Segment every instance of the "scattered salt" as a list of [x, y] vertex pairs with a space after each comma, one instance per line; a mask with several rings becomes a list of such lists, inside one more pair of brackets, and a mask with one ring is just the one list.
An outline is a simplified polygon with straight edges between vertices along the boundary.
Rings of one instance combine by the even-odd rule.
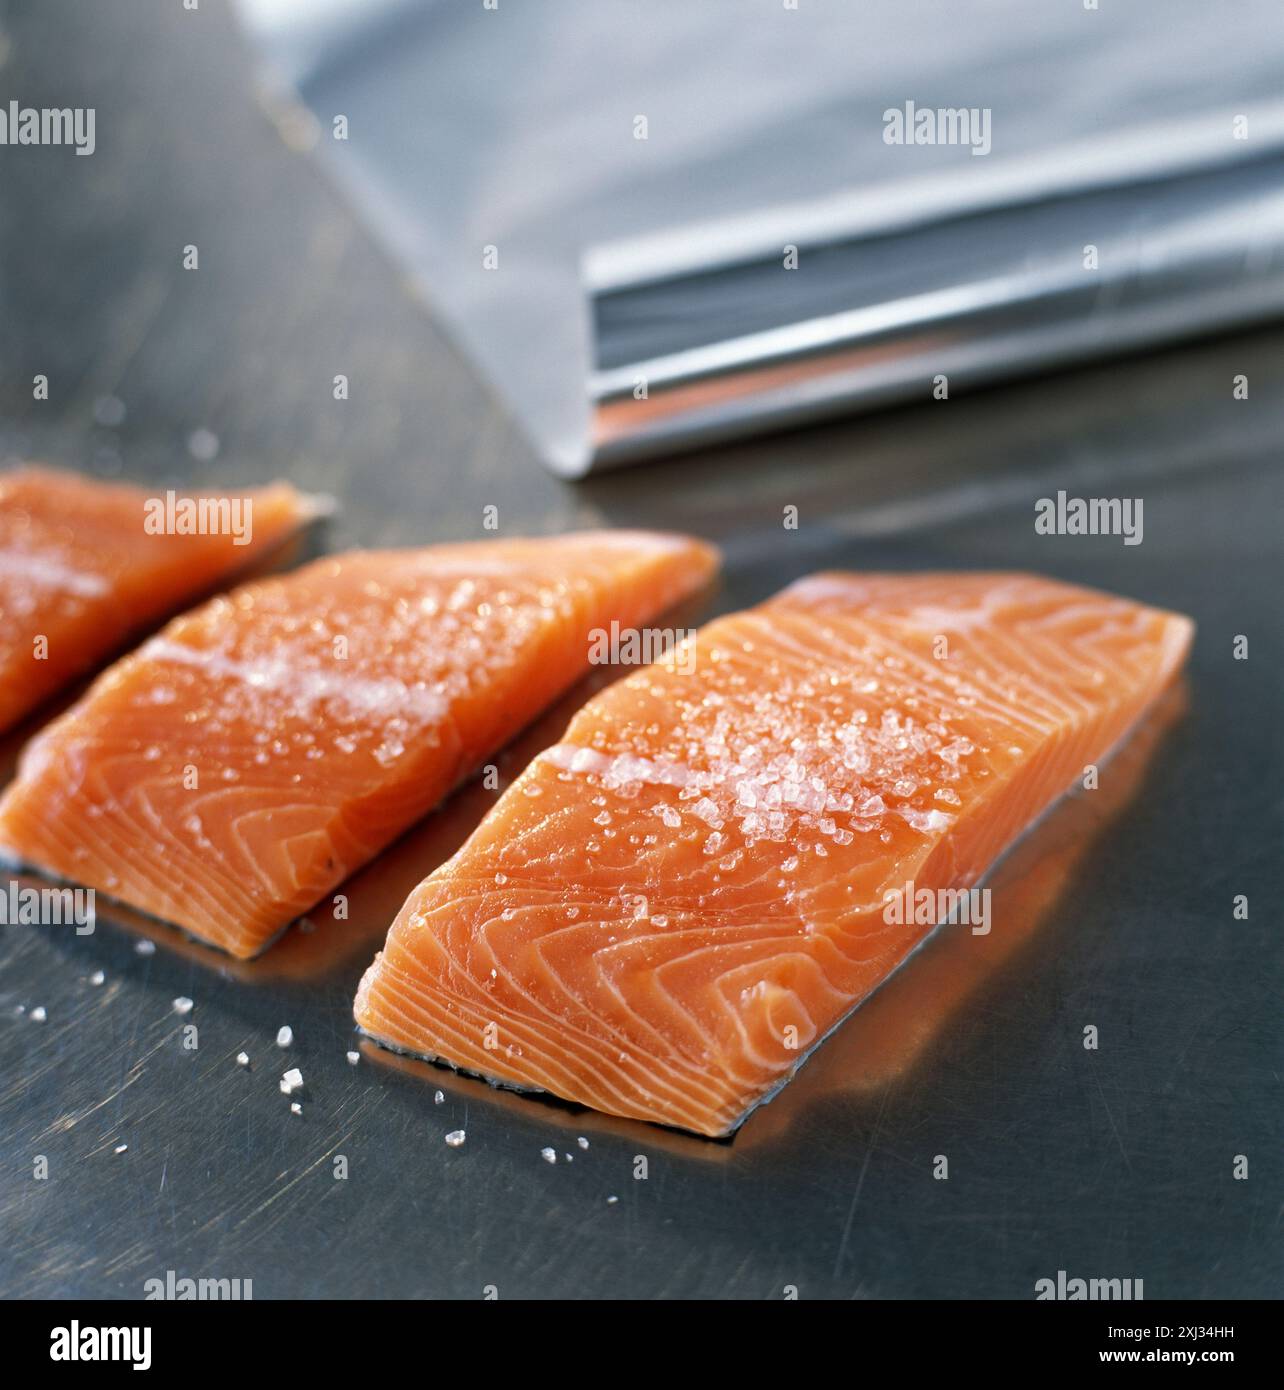
[[297, 1068], [291, 1068], [284, 1073], [280, 1081], [280, 1089], [284, 1094], [289, 1095], [303, 1086], [303, 1079], [301, 1071]]
[[924, 835], [946, 829], [955, 818], [935, 809], [924, 811], [913, 808], [900, 808], [899, 813], [910, 826]]

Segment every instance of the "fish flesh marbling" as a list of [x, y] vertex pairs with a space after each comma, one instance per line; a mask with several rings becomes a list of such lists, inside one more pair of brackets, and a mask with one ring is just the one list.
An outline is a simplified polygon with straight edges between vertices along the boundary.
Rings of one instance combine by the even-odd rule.
[[561, 741], [531, 762], [457, 854], [413, 889], [361, 984], [354, 1009], [359, 1026], [378, 1042], [516, 1087], [538, 1089], [605, 1111], [719, 1137], [790, 1078], [807, 1054], [941, 923], [896, 905], [974, 887], [998, 856], [1074, 784], [1105, 759], [1182, 666], [1194, 628], [1186, 617], [1064, 583], [1022, 574], [973, 573], [901, 575], [825, 573], [798, 582], [762, 606], [713, 621], [681, 649], [601, 692], [574, 717]]
[[100, 676], [84, 697], [26, 747], [15, 782], [0, 799], [0, 854], [14, 862], [96, 889], [245, 959], [256, 954], [285, 926], [422, 816], [588, 669], [595, 635], [612, 624], [637, 625], [694, 591], [717, 569], [716, 551], [690, 538], [648, 532], [599, 531], [545, 539], [477, 542], [391, 552], [358, 552], [321, 560], [287, 575], [246, 585], [182, 616]]
[[[46, 467], [28, 466], [0, 475], [0, 732], [9, 728], [62, 688], [115, 653], [130, 639], [246, 568], [329, 508], [328, 499], [311, 498], [282, 482], [234, 495], [207, 492], [155, 497], [139, 486], [89, 479]], [[209, 523], [234, 520], [237, 527], [211, 530]]]

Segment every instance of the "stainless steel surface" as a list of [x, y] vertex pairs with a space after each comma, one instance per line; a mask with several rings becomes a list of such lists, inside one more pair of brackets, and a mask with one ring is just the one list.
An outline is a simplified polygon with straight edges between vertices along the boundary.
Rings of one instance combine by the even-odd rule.
[[[596, 524], [685, 526], [726, 546], [728, 577], [700, 617], [764, 597], [789, 578], [820, 566], [1023, 566], [1177, 607], [1199, 619], [1186, 702], [1129, 749], [1100, 793], [1081, 796], [1005, 866], [1008, 932], [934, 942], [728, 1144], [709, 1144], [521, 1098], [366, 1050], [352, 1068], [351, 992], [402, 889], [447, 854], [490, 797], [474, 786], [362, 877], [348, 928], [292, 934], [257, 966], [238, 968], [157, 927], [155, 955], [135, 954], [136, 931], [107, 920], [87, 939], [26, 927], [0, 929], [0, 1294], [135, 1296], [164, 1273], [253, 1278], [255, 1296], [500, 1295], [781, 1297], [916, 1295], [1029, 1298], [1044, 1275], [1142, 1277], [1147, 1296], [1267, 1297], [1281, 1292], [1277, 1218], [1281, 1177], [1281, 788], [1284, 340], [1274, 328], [565, 485], [536, 466], [516, 430], [413, 304], [339, 199], [252, 114], [245, 54], [219, 5], [94, 7], [52, 0], [3, 17], [26, 100], [98, 106], [99, 152], [61, 165], [16, 149], [0, 223], [7, 331], [0, 338], [0, 451], [177, 484], [291, 479], [343, 499], [326, 544], [412, 544], [480, 533], [483, 506], [495, 503], [512, 534]], [[1145, 541], [1035, 536], [1033, 504], [1057, 491], [1145, 498]], [[304, 1116], [291, 1116], [276, 1079], [292, 1063], [305, 1073]], [[121, 428], [94, 425], [93, 401], [112, 392], [129, 408]], [[184, 441], [202, 425], [222, 442], [213, 464], [191, 458]], [[198, 228], [203, 271], [184, 277], [174, 255]], [[338, 407], [328, 383], [342, 369], [360, 389]], [[33, 372], [49, 372], [51, 400], [31, 400]], [[108, 131], [145, 129], [145, 153]], [[288, 1056], [273, 1041], [287, 1022], [298, 1039]], [[182, 1022], [199, 1027], [199, 1049], [181, 1048]], [[576, 1159], [550, 1166], [539, 1155], [548, 1144]], [[1085, 1024], [1101, 1029], [1100, 1050], [1083, 1051]], [[935, 1155], [949, 1156], [950, 1180], [932, 1180]], [[196, 1000], [188, 1021], [171, 1012], [179, 994]], [[1239, 633], [1249, 636], [1249, 661], [1231, 658]], [[14, 1013], [43, 1004], [47, 1023]]]
[[[725, 0], [659, 6], [642, 0], [507, 0], [497, 10], [408, 0], [236, 0], [272, 84], [278, 120], [292, 141], [308, 144], [515, 414], [543, 461], [566, 477], [909, 396], [930, 401], [935, 376], [947, 374], [954, 394], [982, 382], [1261, 318], [1283, 303], [1284, 226], [1279, 169], [1284, 32], [1274, 0], [1240, 0], [1234, 24], [1218, 24], [1202, 0], [1141, 0], [1089, 9], [1061, 1], [811, 0], [798, 6]], [[888, 113], [902, 113], [909, 138], [897, 143]], [[1085, 246], [1099, 248], [1099, 268], [1084, 269]], [[782, 270], [788, 246], [798, 248], [798, 270]]]
[[[1278, 315], [1284, 308], [1284, 151], [1266, 113], [1258, 113], [1254, 146], [1227, 138], [1235, 117], [1226, 112], [1209, 162], [1191, 161], [1194, 132], [1156, 130], [1129, 158], [1111, 158], [1108, 142], [1092, 153], [1046, 158], [954, 183], [952, 197], [904, 195], [877, 217], [853, 198], [848, 213], [857, 224], [807, 232], [823, 218], [808, 210], [746, 219], [744, 223], [617, 250], [590, 276], [596, 369], [590, 379], [595, 463], [609, 466], [903, 399], [930, 400], [991, 381]], [[779, 224], [755, 238], [748, 231], [764, 222]], [[692, 246], [706, 247], [703, 261], [691, 259]]]
[[[815, 566], [1028, 565], [1192, 612], [1201, 624], [1184, 709], [1170, 705], [1108, 769], [1101, 790], [1069, 801], [998, 872], [992, 936], [947, 933], [920, 953], [728, 1144], [709, 1143], [510, 1094], [363, 1045], [352, 1067], [351, 992], [402, 893], [464, 835], [494, 794], [470, 788], [352, 885], [353, 920], [293, 934], [257, 964], [237, 966], [158, 927], [142, 928], [156, 954], [138, 956], [135, 932], [105, 920], [91, 938], [20, 926], [0, 935], [0, 1131], [5, 1137], [3, 1291], [141, 1296], [145, 1279], [166, 1273], [252, 1278], [256, 1297], [306, 1294], [504, 1296], [688, 1295], [777, 1296], [791, 1283], [805, 1296], [1032, 1296], [1035, 1278], [1064, 1270], [1143, 1278], [1149, 1296], [1263, 1296], [1277, 1291], [1279, 952], [1271, 917], [1280, 879], [1279, 619], [1281, 473], [1274, 461], [1226, 465], [1145, 478], [1146, 541], [1133, 551], [1116, 541], [1035, 538], [1029, 494], [962, 521], [905, 525], [879, 541], [843, 539], [841, 514], [801, 536], [763, 531], [734, 537], [728, 581], [710, 612], [751, 601]], [[288, 1064], [304, 1071], [303, 1116], [293, 1117], [276, 1081]], [[1232, 660], [1232, 637], [1250, 634], [1250, 661]], [[186, 1021], [170, 1008], [179, 994], [197, 1001]], [[30, 1177], [36, 1154], [49, 1157], [49, 1181]], [[1232, 1162], [1248, 1154], [1251, 1180], [1235, 1182]], [[1235, 921], [1232, 898], [1247, 894], [1250, 919]], [[283, 1023], [296, 1035], [288, 1053], [273, 1042]], [[1086, 1025], [1100, 1029], [1100, 1051], [1084, 1051]], [[199, 1028], [199, 1049], [183, 1050], [186, 1022]], [[949, 1181], [932, 1179], [937, 1154], [949, 1158]], [[462, 1149], [442, 1142], [457, 1127], [468, 1133]], [[532, 742], [556, 737], [556, 717]]]

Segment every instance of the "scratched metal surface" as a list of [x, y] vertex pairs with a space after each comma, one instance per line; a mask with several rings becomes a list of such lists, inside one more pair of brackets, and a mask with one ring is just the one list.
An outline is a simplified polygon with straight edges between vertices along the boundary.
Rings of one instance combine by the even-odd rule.
[[[458, 844], [493, 796], [470, 787], [349, 885], [352, 920], [290, 935], [260, 963], [239, 967], [163, 929], [107, 913], [89, 938], [24, 926], [0, 930], [0, 1295], [141, 1297], [146, 1279], [176, 1275], [252, 1279], [255, 1297], [444, 1295], [781, 1297], [1030, 1296], [1044, 1274], [1143, 1278], [1147, 1296], [1267, 1297], [1280, 1293], [1280, 954], [1277, 929], [1284, 749], [1274, 735], [1281, 703], [1284, 344], [1273, 330], [737, 448], [574, 487], [549, 478], [307, 163], [286, 151], [254, 104], [245, 56], [218, 6], [77, 7], [0, 8], [24, 101], [98, 106], [99, 153], [55, 168], [25, 149], [2, 152], [13, 196], [0, 205], [6, 333], [0, 341], [0, 451], [159, 481], [247, 481], [281, 474], [340, 495], [346, 508], [318, 544], [394, 544], [476, 534], [488, 502], [513, 532], [599, 523], [681, 525], [726, 545], [727, 577], [693, 620], [753, 601], [815, 567], [1022, 566], [1191, 612], [1201, 624], [1188, 679], [1111, 766], [1100, 790], [1068, 801], [997, 871], [992, 936], [941, 935], [854, 1017], [729, 1144], [715, 1144], [512, 1095], [365, 1047], [352, 1068], [351, 994], [403, 891]], [[1035, 537], [1033, 502], [1057, 489], [1143, 497], [1145, 541]], [[276, 1080], [289, 1063], [305, 1073], [304, 1116], [292, 1116]], [[190, 995], [200, 1047], [185, 1051], [171, 1000]], [[199, 426], [220, 436], [218, 460], [198, 463], [183, 442]], [[129, 408], [121, 428], [94, 425], [93, 401], [111, 393]], [[509, 766], [554, 734], [565, 705], [512, 750]], [[200, 277], [183, 279], [175, 247], [202, 241]], [[343, 408], [328, 398], [335, 371], [360, 384]], [[52, 399], [36, 406], [23, 382], [48, 371]], [[273, 1044], [282, 1023], [296, 1033], [289, 1055]], [[1250, 660], [1231, 660], [1232, 638], [1244, 633]], [[1248, 375], [1249, 399], [1231, 398], [1235, 374]], [[1086, 1024], [1100, 1029], [1099, 1051], [1081, 1047]], [[784, 506], [799, 507], [798, 531], [780, 526]]]

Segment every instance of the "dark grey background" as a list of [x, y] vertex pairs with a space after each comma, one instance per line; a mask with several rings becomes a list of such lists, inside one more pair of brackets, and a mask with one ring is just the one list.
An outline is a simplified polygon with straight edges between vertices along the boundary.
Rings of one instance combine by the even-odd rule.
[[[726, 545], [727, 578], [693, 619], [753, 601], [814, 567], [1022, 566], [1189, 611], [1200, 623], [1185, 700], [1108, 770], [1101, 792], [1074, 798], [998, 871], [992, 937], [935, 940], [729, 1143], [714, 1144], [518, 1097], [373, 1051], [349, 1068], [351, 992], [402, 892], [450, 851], [490, 800], [470, 789], [352, 885], [353, 922], [291, 937], [256, 966], [237, 967], [158, 928], [155, 955], [136, 955], [134, 930], [105, 921], [86, 939], [26, 927], [0, 930], [0, 1293], [139, 1297], [154, 1275], [250, 1277], [256, 1296], [550, 1296], [840, 1296], [1030, 1297], [1040, 1276], [1142, 1277], [1146, 1296], [1262, 1297], [1279, 1295], [1280, 1093], [1281, 624], [1284, 342], [1270, 330], [571, 485], [549, 477], [308, 159], [289, 151], [256, 101], [249, 58], [221, 5], [58, 3], [0, 6], [5, 100], [97, 107], [97, 153], [0, 148], [0, 453], [143, 479], [231, 484], [283, 476], [343, 498], [324, 545], [399, 544], [481, 535], [481, 507], [496, 504], [507, 534], [598, 524], [682, 526]], [[1145, 542], [1034, 536], [1033, 503], [1056, 490], [1144, 497]], [[293, 1062], [307, 1078], [303, 1118], [291, 1116], [276, 1077]], [[193, 997], [201, 1047], [184, 1052], [171, 999]], [[122, 427], [95, 425], [94, 402], [112, 394], [128, 407]], [[219, 436], [219, 458], [200, 463], [186, 447], [198, 427]], [[283, 1022], [298, 1038], [288, 1058], [272, 1042]], [[50, 376], [50, 401], [31, 401], [34, 373]], [[200, 245], [200, 271], [181, 271], [185, 243]], [[351, 400], [331, 400], [337, 372], [351, 377]], [[1250, 636], [1250, 661], [1230, 659], [1237, 633]], [[1232, 920], [1233, 895], [1248, 895], [1249, 921]], [[32, 1180], [35, 1154], [48, 1155], [50, 1180]], [[1081, 1047], [1084, 1025], [1100, 1028], [1100, 1050]], [[935, 1155], [949, 1156], [949, 1181], [932, 1180]], [[1248, 1155], [1249, 1180], [1232, 1180], [1234, 1155]], [[468, 1143], [452, 1151], [442, 1136], [462, 1125]], [[800, 530], [781, 527], [784, 506], [799, 508]], [[45, 1025], [16, 1011], [45, 1005]], [[542, 1161], [548, 1144], [576, 1161]]]

